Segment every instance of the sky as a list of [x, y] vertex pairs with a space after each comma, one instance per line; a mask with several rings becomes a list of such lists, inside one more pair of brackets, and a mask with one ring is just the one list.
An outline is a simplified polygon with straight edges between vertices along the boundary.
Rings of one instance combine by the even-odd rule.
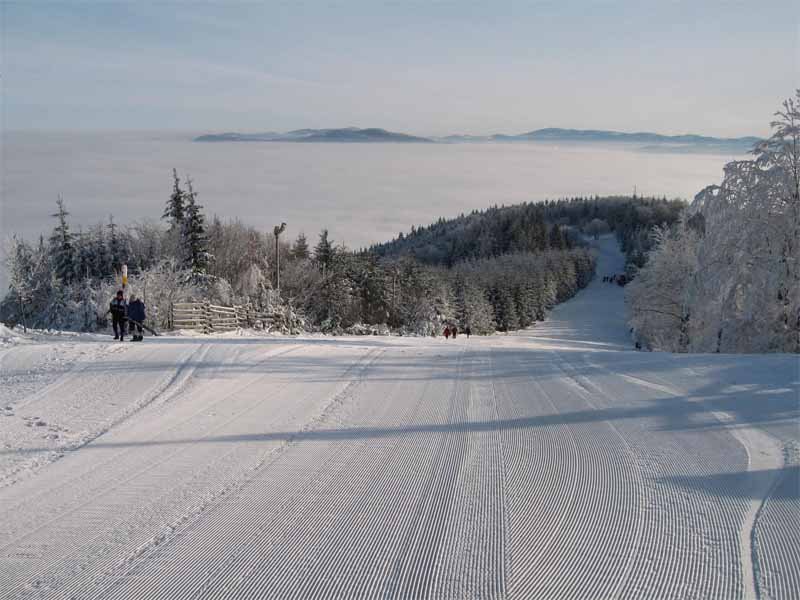
[[633, 0], [578, 2], [308, 2], [97, 2], [2, 2], [2, 129], [77, 130], [283, 131], [303, 127], [379, 127], [421, 135], [518, 133], [548, 126], [731, 136], [768, 134], [770, 116], [800, 83], [800, 4], [797, 0], [657, 2]]

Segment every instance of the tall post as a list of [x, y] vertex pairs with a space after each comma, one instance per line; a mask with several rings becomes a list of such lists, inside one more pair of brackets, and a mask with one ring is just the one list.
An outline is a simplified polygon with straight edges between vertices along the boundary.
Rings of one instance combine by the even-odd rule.
[[280, 296], [280, 263], [279, 242], [279, 238], [280, 234], [284, 231], [286, 227], [286, 223], [282, 222], [280, 226], [275, 226], [274, 229], [275, 241], [276, 263], [276, 290]]

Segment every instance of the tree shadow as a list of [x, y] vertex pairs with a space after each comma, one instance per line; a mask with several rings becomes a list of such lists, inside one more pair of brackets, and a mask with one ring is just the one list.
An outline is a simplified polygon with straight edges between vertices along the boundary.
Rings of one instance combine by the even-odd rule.
[[704, 494], [714, 496], [761, 500], [768, 491], [770, 499], [800, 501], [800, 466], [792, 465], [776, 469], [770, 469], [751, 471], [741, 471], [703, 475], [663, 477], [657, 480], [661, 484], [675, 485], [689, 490], [698, 491]]

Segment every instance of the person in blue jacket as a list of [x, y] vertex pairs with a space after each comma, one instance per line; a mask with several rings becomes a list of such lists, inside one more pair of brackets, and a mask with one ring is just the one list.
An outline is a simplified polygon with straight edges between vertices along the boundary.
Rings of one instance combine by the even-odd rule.
[[132, 341], [143, 341], [143, 329], [142, 325], [146, 317], [145, 310], [145, 305], [142, 300], [131, 294], [127, 312], [128, 319], [130, 323], [130, 332], [132, 335]]

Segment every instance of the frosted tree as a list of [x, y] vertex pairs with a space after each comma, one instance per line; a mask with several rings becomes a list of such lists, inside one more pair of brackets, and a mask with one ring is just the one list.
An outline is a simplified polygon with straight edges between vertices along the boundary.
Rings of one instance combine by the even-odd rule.
[[176, 169], [173, 169], [173, 191], [168, 200], [162, 218], [168, 220], [170, 229], [174, 231], [180, 231], [182, 225], [185, 217], [185, 193], [181, 187], [179, 178]]
[[186, 255], [185, 260], [186, 267], [195, 275], [202, 275], [206, 274], [212, 258], [208, 248], [208, 239], [206, 231], [205, 220], [201, 205], [197, 204], [196, 199], [197, 194], [193, 189], [191, 180], [187, 179], [187, 190], [185, 194], [184, 218], [182, 232], [183, 243]]
[[474, 334], [487, 334], [495, 331], [495, 325], [492, 307], [481, 288], [462, 273], [456, 275], [455, 286], [455, 315], [461, 330], [469, 327]]
[[795, 97], [786, 101], [772, 123], [773, 135], [754, 150], [755, 160], [734, 161], [726, 165], [722, 182], [700, 191], [674, 231], [658, 230], [656, 246], [628, 290], [628, 299], [632, 312], [632, 323], [640, 336], [660, 349], [727, 352], [800, 351], [800, 201], [797, 196], [800, 185], [800, 95], [799, 91]]
[[5, 300], [13, 306], [17, 313], [18, 320], [22, 322], [23, 326], [27, 331], [28, 321], [28, 307], [32, 302], [35, 289], [33, 278], [34, 267], [32, 251], [23, 241], [13, 236], [8, 250], [6, 263], [9, 274], [9, 294]]
[[67, 329], [72, 323], [73, 312], [70, 300], [71, 290], [70, 286], [66, 284], [53, 272], [49, 288], [48, 301], [42, 323], [46, 328], [60, 330]]
[[319, 236], [319, 240], [315, 248], [314, 257], [316, 261], [323, 273], [330, 267], [336, 252], [333, 241], [329, 239], [328, 229], [323, 229]]
[[800, 353], [800, 89], [797, 89], [794, 98], [787, 99], [771, 124], [773, 135], [755, 149], [757, 167], [765, 171], [771, 183], [764, 191], [768, 215], [776, 215], [778, 219], [769, 219], [775, 224], [779, 259], [776, 300], [780, 305], [780, 316], [779, 335], [784, 338], [783, 348]]
[[51, 234], [50, 241], [50, 249], [54, 275], [64, 284], [68, 284], [73, 280], [75, 273], [75, 260], [74, 237], [70, 230], [66, 218], [69, 214], [66, 209], [63, 199], [60, 195], [57, 201], [58, 211], [52, 215], [59, 221]]
[[304, 260], [310, 258], [310, 249], [305, 234], [300, 232], [291, 250], [291, 257], [296, 260]]
[[631, 323], [638, 337], [643, 339], [651, 346], [675, 352], [685, 352], [689, 349], [692, 312], [693, 286], [697, 272], [696, 245], [696, 234], [685, 226], [685, 219], [675, 228], [659, 228], [655, 231], [656, 247], [650, 254], [648, 264], [626, 288], [626, 297], [631, 313]]

